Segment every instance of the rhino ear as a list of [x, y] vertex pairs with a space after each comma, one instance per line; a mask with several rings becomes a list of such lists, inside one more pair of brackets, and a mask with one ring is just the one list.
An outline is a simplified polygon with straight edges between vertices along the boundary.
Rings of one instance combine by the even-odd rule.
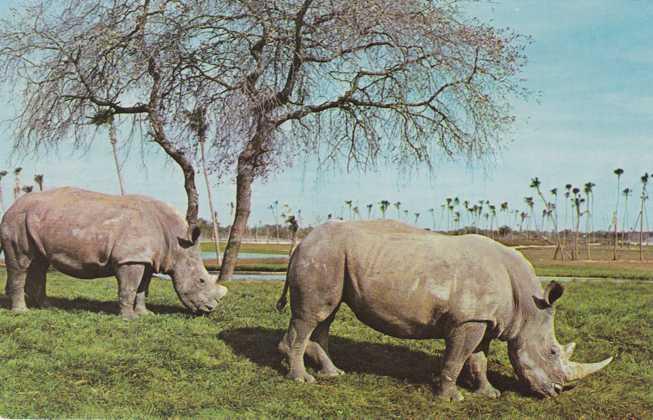
[[187, 238], [178, 238], [179, 243], [181, 247], [187, 248], [192, 246], [196, 244], [199, 237], [201, 233], [201, 229], [196, 225], [191, 225], [188, 230]]
[[533, 298], [538, 308], [541, 309], [551, 308], [555, 302], [561, 297], [564, 291], [563, 285], [555, 281], [552, 281], [546, 286], [543, 294], [543, 298], [535, 296]]

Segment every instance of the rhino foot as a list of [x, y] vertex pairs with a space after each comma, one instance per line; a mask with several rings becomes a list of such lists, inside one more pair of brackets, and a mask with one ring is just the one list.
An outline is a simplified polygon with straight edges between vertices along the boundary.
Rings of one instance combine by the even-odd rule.
[[25, 306], [21, 306], [19, 307], [15, 307], [11, 309], [12, 312], [16, 314], [20, 314], [28, 312], [30, 310]]
[[460, 401], [465, 400], [463, 396], [457, 388], [455, 386], [451, 387], [441, 388], [436, 394], [439, 398], [448, 401]]
[[155, 314], [151, 311], [147, 309], [143, 308], [144, 309], [137, 309], [139, 308], [135, 309], [134, 313], [138, 316], [154, 315]]
[[346, 373], [342, 370], [337, 368], [332, 369], [334, 370], [329, 370], [323, 369], [318, 372], [318, 376], [326, 378], [331, 377], [337, 377], [341, 375], [344, 375]]
[[138, 318], [138, 315], [134, 312], [130, 312], [128, 313], [121, 313], [121, 318], [126, 321], [130, 321], [134, 320]]
[[306, 383], [315, 383], [316, 381], [314, 377], [306, 372], [301, 373], [297, 373], [291, 372], [286, 376], [289, 379], [299, 382]]
[[501, 392], [489, 384], [486, 385], [481, 387], [475, 391], [473, 392], [476, 394], [484, 396], [490, 398], [498, 398], [501, 396]]

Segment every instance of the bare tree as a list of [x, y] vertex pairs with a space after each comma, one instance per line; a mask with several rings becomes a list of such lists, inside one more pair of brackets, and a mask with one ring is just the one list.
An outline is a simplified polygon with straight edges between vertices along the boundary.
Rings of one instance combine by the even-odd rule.
[[[504, 98], [523, 94], [516, 77], [523, 63], [521, 39], [512, 33], [500, 33], [489, 27], [462, 17], [455, 2], [406, 1], [392, 2], [376, 0], [315, 2], [305, 1], [245, 2], [223, 6], [206, 24], [215, 35], [203, 47], [206, 52], [197, 67], [216, 81], [216, 90], [226, 92], [220, 100], [220, 119], [233, 124], [229, 129], [231, 147], [221, 148], [225, 157], [236, 152], [237, 210], [227, 248], [239, 246], [238, 233], [246, 223], [250, 209], [252, 182], [275, 168], [277, 163], [308, 150], [320, 158], [346, 161], [348, 166], [368, 167], [382, 157], [403, 165], [428, 161], [437, 153], [478, 157], [492, 151], [502, 132], [513, 121]], [[226, 254], [222, 278], [228, 278], [236, 259], [227, 259]], [[232, 57], [246, 57], [238, 65]], [[234, 133], [243, 140], [234, 143]]]
[[125, 0], [110, 2], [99, 0], [67, 0], [56, 2], [37, 0], [17, 11], [11, 18], [0, 21], [0, 67], [6, 74], [4, 81], [20, 90], [20, 103], [15, 121], [16, 147], [28, 151], [45, 147], [55, 147], [70, 137], [75, 147], [82, 147], [92, 139], [94, 115], [103, 114], [131, 117], [133, 136], [144, 133], [166, 152], [181, 168], [188, 200], [186, 219], [191, 230], [197, 223], [198, 196], [194, 178], [194, 167], [188, 152], [187, 142], [171, 140], [170, 132], [176, 132], [181, 125], [180, 114], [196, 85], [183, 83], [177, 63], [185, 42], [183, 23], [192, 18], [179, 3], [162, 0]]
[[121, 117], [131, 117], [133, 128], [146, 127], [145, 131], [183, 170], [188, 203], [186, 217], [190, 225], [196, 223], [198, 200], [191, 157], [194, 142], [175, 134], [183, 133], [181, 112], [200, 96], [215, 124], [211, 170], [221, 174], [236, 173], [236, 210], [224, 256], [221, 280], [231, 277], [251, 209], [252, 183], [298, 155], [311, 156], [365, 169], [382, 160], [405, 166], [432, 161], [437, 154], [477, 158], [491, 154], [514, 119], [509, 101], [525, 94], [518, 75], [525, 61], [523, 38], [509, 31], [498, 30], [463, 15], [458, 0], [439, 1], [327, 0], [299, 0], [218, 2], [206, 0], [183, 2], [164, 0], [63, 0], [57, 3], [39, 0], [0, 25], [0, 64], [9, 74], [8, 81], [20, 81], [23, 102], [16, 129], [20, 146], [58, 144], [70, 133], [78, 145], [89, 137], [84, 129], [89, 116], [107, 108]]

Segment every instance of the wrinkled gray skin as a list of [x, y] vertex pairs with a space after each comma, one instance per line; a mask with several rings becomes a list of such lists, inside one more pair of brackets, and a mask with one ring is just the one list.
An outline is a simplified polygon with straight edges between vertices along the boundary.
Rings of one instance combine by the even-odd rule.
[[530, 264], [519, 252], [480, 235], [449, 236], [432, 233], [392, 221], [331, 222], [318, 227], [303, 240], [292, 256], [284, 290], [276, 308], [282, 310], [286, 303], [286, 291], [290, 289], [292, 315], [289, 328], [279, 345], [279, 350], [288, 357], [290, 369], [289, 378], [304, 382], [313, 382], [314, 378], [306, 372], [303, 359], [304, 353], [321, 367], [320, 375], [335, 376], [344, 373], [335, 367], [328, 355], [328, 330], [341, 303], [345, 302], [362, 322], [381, 332], [395, 337], [415, 339], [445, 338], [446, 347], [437, 390], [437, 395], [449, 400], [463, 400], [455, 384], [462, 370], [475, 386], [476, 392], [491, 397], [501, 395], [488, 381], [486, 373], [489, 342], [496, 338], [508, 342], [510, 359], [518, 377], [532, 391], [540, 396], [556, 396], [569, 383], [605, 366], [611, 359], [595, 364], [582, 364], [569, 361], [574, 345], [562, 346], [555, 339], [553, 303], [563, 294], [563, 287], [554, 281], [543, 291]]
[[60, 188], [42, 192], [26, 194], [17, 200], [5, 213], [0, 224], [0, 242], [4, 250], [8, 275], [6, 290], [11, 299], [13, 312], [27, 311], [27, 303], [40, 307], [45, 305], [46, 275], [49, 265], [75, 278], [90, 279], [114, 275], [118, 278], [120, 311], [122, 318], [129, 319], [149, 313], [144, 303], [152, 273], [166, 273], [172, 277], [175, 289], [182, 303], [194, 312], [211, 312], [228, 289], [216, 283], [218, 277], [209, 274], [203, 265], [198, 243], [199, 229], [189, 232], [186, 221], [169, 205], [151, 198], [136, 195], [114, 196], [72, 188]]

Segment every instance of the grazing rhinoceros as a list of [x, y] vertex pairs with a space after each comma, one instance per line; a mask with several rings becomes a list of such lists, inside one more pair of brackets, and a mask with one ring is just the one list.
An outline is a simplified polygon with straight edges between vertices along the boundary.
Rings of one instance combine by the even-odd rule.
[[437, 394], [444, 399], [463, 400], [455, 382], [464, 367], [480, 394], [495, 398], [501, 394], [488, 381], [486, 372], [489, 343], [494, 337], [507, 342], [510, 360], [520, 380], [539, 396], [556, 396], [570, 382], [603, 368], [611, 359], [592, 364], [580, 364], [569, 360], [575, 344], [561, 346], [555, 338], [553, 304], [563, 294], [563, 286], [553, 281], [543, 291], [531, 266], [520, 253], [482, 236], [468, 235], [454, 237], [432, 233], [392, 221], [329, 222], [316, 228], [299, 245], [292, 256], [283, 293], [276, 307], [280, 310], [286, 305], [286, 289], [290, 288], [292, 316], [288, 330], [279, 345], [279, 350], [288, 357], [290, 368], [288, 378], [312, 383], [315, 379], [305, 371], [304, 353], [321, 367], [319, 374], [329, 376], [343, 374], [328, 357], [328, 330], [341, 303], [345, 302], [362, 322], [383, 333], [397, 337], [414, 339], [445, 338], [446, 346]]
[[15, 202], [4, 215], [0, 224], [0, 241], [5, 253], [8, 276], [5, 290], [11, 299], [13, 312], [27, 311], [26, 296], [30, 305], [43, 306], [45, 299], [46, 272], [49, 266], [73, 277], [89, 279], [114, 275], [118, 278], [120, 311], [123, 318], [131, 319], [148, 312], [145, 306], [145, 298], [152, 273], [166, 273], [172, 277], [174, 287], [182, 303], [194, 312], [209, 312], [215, 308], [219, 299], [226, 295], [227, 289], [221, 285], [216, 285], [217, 277], [209, 274], [203, 264], [198, 245], [199, 227], [188, 232], [187, 223], [171, 206], [151, 198], [136, 195], [114, 196], [72, 188], [60, 188], [43, 192], [26, 194]]

